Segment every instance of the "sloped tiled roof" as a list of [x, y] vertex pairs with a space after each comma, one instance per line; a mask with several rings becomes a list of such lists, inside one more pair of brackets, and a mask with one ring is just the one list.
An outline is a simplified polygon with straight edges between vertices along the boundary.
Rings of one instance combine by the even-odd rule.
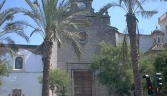
[[157, 44], [155, 45], [146, 51], [144, 54], [148, 54], [153, 51], [160, 51], [164, 50], [165, 47], [164, 44]]
[[163, 50], [164, 49], [164, 45], [162, 44], [158, 44], [150, 48], [150, 50]]

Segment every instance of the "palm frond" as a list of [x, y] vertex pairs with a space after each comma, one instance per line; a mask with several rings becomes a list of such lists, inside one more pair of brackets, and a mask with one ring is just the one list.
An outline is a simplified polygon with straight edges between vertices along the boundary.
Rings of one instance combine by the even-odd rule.
[[[69, 5], [69, 1], [67, 2], [64, 1], [66, 0], [62, 0], [58, 6], [60, 10], [61, 8], [65, 9], [63, 8], [67, 5]], [[56, 4], [57, 6], [58, 1], [59, 0], [57, 0]]]
[[[47, 0], [42, 0], [42, 2], [41, 9], [40, 7], [42, 14], [43, 12], [43, 16], [46, 20], [46, 14], [44, 13], [48, 10], [46, 10], [47, 6], [46, 8], [47, 2]], [[45, 21], [45, 23], [46, 23], [46, 22]]]
[[51, 36], [52, 40], [56, 41], [54, 40], [56, 40], [58, 44], [57, 44], [59, 48], [61, 47], [62, 43], [61, 39], [59, 34], [62, 32], [58, 32], [63, 30], [56, 31], [58, 30], [54, 30], [54, 32], [52, 33], [54, 33], [52, 37]]
[[[29, 37], [24, 33], [23, 28], [25, 26], [22, 26], [23, 22], [15, 21], [16, 22], [6, 23], [6, 24], [2, 30], [1, 29], [0, 36], [0, 45], [4, 46], [7, 49], [11, 56], [13, 56], [13, 52], [19, 51], [18, 50], [18, 46], [17, 46], [12, 38], [8, 37], [8, 34], [13, 34], [13, 33], [18, 35], [23, 38], [28, 42], [29, 42]], [[3, 25], [5, 21], [12, 20], [14, 15], [17, 13], [23, 11], [21, 10], [25, 10], [23, 8], [13, 7], [15, 8], [11, 8], [1, 11], [0, 16], [0, 26], [2, 26]], [[0, 10], [1, 10], [6, 1], [7, 0], [1, 0], [0, 5]], [[27, 26], [26, 23], [25, 25]]]
[[6, 37], [2, 39], [1, 37], [0, 43], [1, 41], [0, 45], [5, 47], [11, 56], [13, 56], [13, 51], [14, 53], [18, 51], [18, 48], [19, 46], [15, 44], [15, 43], [10, 37]]
[[34, 29], [36, 28], [32, 26], [32, 25], [25, 21], [12, 21], [14, 22], [10, 22], [6, 23], [6, 24], [3, 29], [7, 29], [4, 31], [6, 31], [13, 28], [13, 29], [16, 28], [20, 29], [24, 29], [24, 27], [30, 27]]
[[135, 10], [134, 8], [134, 14], [136, 12], [139, 7], [141, 11], [144, 11], [144, 9], [142, 5], [148, 0], [143, 0], [141, 1], [137, 0], [133, 0], [136, 2], [134, 2], [136, 6]]
[[7, 0], [2, 0], [0, 3], [0, 10], [1, 10], [6, 1]]
[[29, 0], [26, 0], [27, 4], [30, 6], [31, 10], [31, 11], [25, 9], [20, 12], [25, 13], [23, 14], [28, 16], [35, 21], [35, 22], [42, 31], [42, 34], [45, 35], [45, 31], [44, 33], [46, 26], [46, 20], [45, 15], [40, 7], [40, 5], [35, 4]]
[[6, 34], [12, 33], [16, 34], [24, 39], [28, 42], [30, 41], [28, 36], [25, 34], [23, 29], [25, 29], [23, 28], [29, 26], [33, 27], [31, 25], [24, 21], [17, 21], [13, 22], [7, 23], [6, 24], [3, 29], [3, 30], [0, 35], [2, 36]]
[[81, 46], [78, 40], [76, 40], [77, 37], [81, 37], [79, 36], [79, 32], [75, 32], [65, 31], [65, 36], [68, 41], [71, 42], [77, 55], [79, 58], [80, 60], [81, 58], [81, 53], [82, 49], [81, 51]]
[[10, 37], [7, 37], [3, 39], [5, 40], [7, 44], [15, 44], [15, 43]]
[[[33, 30], [30, 35], [31, 36], [35, 33], [37, 32], [41, 34], [45, 41], [46, 39], [49, 40], [55, 40], [58, 42], [58, 46], [60, 46], [62, 42], [60, 37], [62, 34], [63, 32], [63, 36], [65, 33], [66, 35], [73, 45], [75, 47], [75, 51], [79, 55], [78, 53], [81, 53], [81, 48], [79, 44], [80, 44], [77, 40], [77, 33], [74, 32], [70, 33], [67, 29], [72, 28], [77, 29], [78, 27], [87, 26], [91, 23], [86, 20], [85, 14], [89, 13], [89, 11], [87, 10], [72, 10], [72, 8], [77, 2], [72, 3], [70, 2], [66, 2], [66, 0], [41, 0], [41, 2], [38, 2], [38, 0], [34, 0], [33, 2], [30, 0], [25, 0], [28, 5], [31, 9], [30, 10], [24, 9], [23, 9], [20, 11], [34, 20], [38, 27], [37, 28], [32, 26], [30, 27], [34, 29]], [[26, 27], [21, 25], [20, 24], [21, 28]], [[80, 48], [78, 49], [76, 49], [76, 48]], [[70, 37], [71, 36], [73, 37]]]
[[[125, 12], [129, 12], [132, 13], [135, 5], [134, 6], [134, 1], [132, 0], [122, 0], [122, 2], [123, 2], [125, 6], [124, 10], [128, 10]], [[123, 6], [123, 5], [122, 4], [122, 6]]]
[[9, 20], [12, 20], [13, 19], [13, 15], [21, 11], [22, 9], [23, 8], [13, 7], [15, 8], [10, 8], [5, 10], [4, 9], [2, 13], [1, 11], [0, 22], [0, 27], [5, 21]]
[[29, 0], [25, 0], [28, 5], [29, 5], [32, 10], [32, 11], [36, 12], [37, 11], [36, 4], [35, 4]]
[[131, 13], [133, 12], [133, 9], [132, 0], [126, 0], [128, 1], [127, 5], [128, 3], [128, 12]]
[[[87, 20], [83, 19], [73, 19], [72, 22], [74, 24], [78, 26], [78, 27], [82, 26], [83, 27], [87, 27], [92, 23]], [[71, 23], [71, 22], [70, 21], [70, 23]]]
[[[115, 2], [110, 3], [106, 4], [103, 8], [100, 9], [98, 13], [98, 16], [102, 16], [109, 8], [119, 7], [123, 9], [127, 12], [127, 10], [121, 5], [119, 5], [123, 3], [119, 3], [119, 4]], [[119, 1], [122, 2], [124, 1]]]
[[147, 19], [152, 17], [154, 15], [158, 13], [158, 11], [154, 10], [152, 11], [137, 11], [136, 14], [140, 15], [140, 13], [142, 17]]
[[[20, 12], [24, 13], [24, 15], [26, 15], [30, 17], [30, 18], [34, 20], [37, 25], [42, 28], [43, 27], [45, 27], [46, 23], [44, 22], [45, 18], [44, 19], [42, 11], [43, 10], [39, 9], [36, 8], [38, 7], [34, 8], [30, 11], [26, 9], [21, 10]], [[38, 10], [38, 12], [36, 11]], [[29, 4], [29, 6], [30, 6], [30, 5]], [[35, 6], [34, 5], [34, 7], [35, 7]], [[33, 9], [34, 9], [34, 10], [33, 11]]]
[[19, 36], [23, 38], [28, 42], [30, 42], [29, 37], [22, 31], [16, 31], [15, 33]]
[[14, 52], [13, 49], [10, 49], [14, 47], [11, 47], [6, 44], [1, 44], [2, 46], [6, 46], [5, 47], [9, 53], [13, 58], [15, 50]]
[[124, 11], [125, 9], [127, 13], [128, 12], [129, 6], [129, 2], [128, 4], [129, 0], [120, 0], [119, 2], [121, 6], [125, 6], [124, 9]]
[[119, 0], [119, 5], [122, 5], [123, 0]]
[[30, 37], [35, 33], [38, 33], [36, 32], [40, 33], [44, 40], [44, 36], [41, 32], [42, 30], [38, 28], [36, 28], [31, 32]]
[[[74, 29], [78, 29], [78, 27], [83, 26], [89, 26], [91, 22], [90, 23], [87, 19], [86, 21], [84, 14], [82, 17], [80, 14], [86, 13], [89, 11], [82, 11], [80, 12], [76, 12], [76, 13], [69, 16], [65, 16], [64, 15], [65, 19], [61, 21], [63, 22], [60, 22], [58, 26], [63, 26], [61, 27], [65, 26], [65, 28], [68, 27], [70, 27]], [[82, 18], [83, 17], [85, 18]]]

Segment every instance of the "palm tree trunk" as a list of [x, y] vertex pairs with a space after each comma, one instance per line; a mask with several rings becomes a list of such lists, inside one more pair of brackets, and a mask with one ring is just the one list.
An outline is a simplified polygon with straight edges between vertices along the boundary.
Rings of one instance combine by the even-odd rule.
[[44, 40], [43, 44], [42, 45], [42, 54], [43, 58], [42, 56], [43, 66], [43, 79], [42, 92], [42, 96], [49, 96], [49, 75], [50, 65], [50, 61], [52, 50], [53, 42], [48, 40]]
[[126, 16], [126, 20], [128, 29], [128, 32], [130, 40], [131, 52], [131, 56], [133, 71], [134, 78], [135, 92], [135, 96], [143, 96], [142, 85], [140, 72], [139, 67], [139, 56], [137, 44], [136, 28], [137, 23], [137, 19], [134, 14], [130, 13], [129, 12]]

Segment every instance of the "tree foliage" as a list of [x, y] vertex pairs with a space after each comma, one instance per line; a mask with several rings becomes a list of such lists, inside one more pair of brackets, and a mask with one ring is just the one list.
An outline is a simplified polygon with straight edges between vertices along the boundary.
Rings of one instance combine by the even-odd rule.
[[69, 87], [70, 79], [67, 73], [66, 71], [65, 73], [65, 71], [58, 68], [56, 69], [51, 69], [50, 74], [50, 84], [54, 84], [56, 86], [57, 90], [54, 92], [58, 95], [56, 96], [69, 96], [70, 95], [69, 91]]
[[[133, 77], [132, 70], [131, 68], [124, 70], [124, 68], [122, 64], [122, 57], [123, 55], [122, 50], [120, 45], [116, 47], [111, 44], [112, 43], [107, 43], [103, 41], [100, 44], [101, 48], [100, 52], [96, 55], [93, 56], [93, 61], [91, 63], [90, 68], [91, 68], [98, 71], [98, 79], [102, 84], [107, 86], [108, 90], [108, 91], [110, 95], [114, 93], [114, 94], [118, 94], [122, 96], [126, 95], [130, 95], [129, 91], [132, 87], [133, 81]], [[131, 65], [130, 61], [129, 64], [127, 65]], [[129, 55], [128, 57], [130, 57]]]
[[[77, 32], [73, 29], [79, 29], [77, 28], [83, 26], [87, 26], [91, 23], [89, 21], [83, 18], [83, 16], [89, 12], [88, 10], [78, 9], [77, 9], [76, 5], [77, 7], [78, 2], [70, 2], [67, 0], [32, 0], [34, 1], [29, 0], [25, 0], [25, 1], [31, 9], [29, 10], [24, 8], [20, 8], [20, 12], [29, 17], [35, 22], [37, 26], [34, 26], [26, 21], [17, 22], [13, 22], [6, 25], [9, 26], [7, 25], [17, 26], [21, 26], [22, 29], [28, 26], [34, 30], [31, 32], [30, 33], [30, 37], [34, 35], [32, 34], [38, 33], [42, 36], [44, 41], [56, 41], [58, 42], [58, 46], [59, 48], [62, 44], [62, 38], [65, 39], [71, 43], [72, 43], [73, 46], [78, 57], [81, 58], [81, 48], [78, 38], [82, 38], [80, 32]], [[42, 43], [40, 47], [44, 47], [42, 45]], [[82, 15], [81, 19], [79, 16], [81, 16]]]
[[[156, 54], [149, 54], [151, 55], [141, 56], [140, 61], [140, 72], [142, 75], [149, 74], [151, 78], [155, 77], [154, 76], [155, 70], [153, 63], [154, 64], [156, 56], [158, 55]], [[142, 82], [143, 86], [144, 89], [148, 89], [147, 88], [146, 78], [145, 80], [144, 77], [142, 81], [144, 82]], [[152, 83], [154, 80], [152, 79]]]
[[[13, 52], [14, 52], [18, 51], [18, 47], [15, 43], [15, 41], [8, 35], [13, 34], [15, 34], [24, 39], [28, 42], [29, 42], [29, 37], [26, 35], [21, 27], [22, 26], [11, 25], [11, 22], [9, 21], [12, 21], [14, 17], [14, 15], [18, 13], [19, 11], [20, 13], [20, 8], [15, 7], [13, 8], [9, 8], [5, 10], [2, 10], [7, 0], [1, 0], [0, 3], [0, 52], [2, 49], [2, 47], [5, 47], [11, 56], [13, 56]], [[9, 76], [9, 74], [11, 71], [11, 66], [10, 68], [9, 63], [5, 58], [4, 60], [0, 60], [0, 86], [2, 83], [1, 78], [4, 76]], [[18, 22], [17, 20], [16, 22]]]
[[80, 33], [81, 32], [75, 32], [75, 29], [78, 29], [78, 27], [85, 26], [87, 26], [89, 22], [83, 18], [85, 18], [85, 15], [82, 15], [87, 13], [88, 12], [81, 10], [76, 10], [75, 6], [74, 9], [73, 6], [77, 4], [75, 3], [70, 2], [67, 0], [25, 0], [25, 1], [30, 8], [30, 9], [21, 8], [20, 12], [21, 12], [29, 17], [35, 22], [37, 26], [32, 26], [34, 25], [27, 23], [29, 22], [13, 22], [7, 25], [17, 26], [21, 26], [21, 28], [29, 26], [34, 30], [30, 33], [30, 37], [31, 36], [36, 33], [38, 33], [43, 37], [43, 41], [41, 45], [38, 47], [36, 51], [41, 53], [42, 57], [43, 65], [43, 79], [42, 92], [42, 96], [49, 96], [49, 78], [50, 60], [52, 53], [55, 54], [52, 51], [53, 45], [57, 47], [58, 46], [59, 48], [62, 43], [62, 38], [65, 40], [69, 41], [73, 46], [74, 48], [74, 50], [79, 58], [81, 58], [81, 46], [78, 39], [81, 38]]
[[166, 49], [158, 53], [154, 63], [155, 71], [156, 72], [162, 73], [162, 77], [163, 79], [162, 82], [163, 80], [163, 84], [164, 86], [162, 87], [167, 88], [167, 47]]
[[[67, 73], [67, 72], [64, 71], [64, 70], [57, 68], [55, 69], [50, 69], [49, 79], [50, 79], [49, 85], [52, 86], [54, 86], [54, 94], [55, 92], [57, 96], [70, 96], [71, 95], [70, 91], [70, 87], [69, 84], [71, 80], [70, 79]], [[42, 84], [42, 76], [41, 76], [38, 78], [40, 83]], [[50, 88], [51, 90], [51, 87]]]
[[155, 61], [156, 56], [158, 55], [154, 54], [149, 54], [151, 55], [144, 56], [140, 58], [140, 72], [144, 74], [153, 74], [155, 71], [154, 65], [153, 65]]
[[106, 4], [106, 6], [104, 6], [104, 7], [100, 9], [99, 14], [100, 15], [104, 14], [104, 12], [105, 12], [110, 8], [117, 7], [122, 8], [126, 13], [125, 17], [126, 15], [127, 28], [130, 41], [131, 57], [132, 64], [133, 70], [134, 79], [135, 83], [134, 86], [135, 84], [135, 90], [136, 96], [142, 96], [143, 94], [142, 85], [139, 66], [139, 46], [137, 40], [137, 33], [136, 35], [137, 31], [139, 34], [139, 31], [137, 25], [138, 20], [135, 15], [140, 15], [144, 18], [149, 18], [153, 16], [153, 15], [157, 13], [157, 11], [156, 10], [150, 11], [146, 11], [143, 7], [143, 5], [149, 0], [140, 0], [142, 1], [136, 0], [118, 0], [118, 2], [114, 2]]
[[1, 78], [4, 76], [9, 76], [10, 73], [12, 69], [10, 65], [9, 64], [8, 60], [4, 59], [5, 60], [0, 60], [0, 87], [2, 84]]
[[[1, 0], [0, 3], [0, 28], [1, 26], [0, 35], [0, 47], [4, 46], [12, 56], [13, 54], [11, 53], [18, 51], [18, 47], [15, 43], [15, 41], [8, 35], [13, 34], [15, 34], [24, 39], [28, 42], [29, 42], [29, 38], [24, 32], [22, 28], [21, 28], [22, 26], [11, 25], [13, 24], [10, 22], [6, 22], [8, 21], [12, 21], [14, 17], [14, 15], [18, 13], [19, 11], [20, 13], [20, 8], [15, 7], [13, 8], [9, 8], [5, 10], [2, 10], [7, 0]], [[14, 22], [18, 22], [20, 21], [16, 21]]]

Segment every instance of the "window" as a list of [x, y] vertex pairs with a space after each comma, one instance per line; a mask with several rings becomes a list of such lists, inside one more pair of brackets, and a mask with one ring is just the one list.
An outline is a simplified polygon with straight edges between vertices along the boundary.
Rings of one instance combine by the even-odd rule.
[[160, 43], [160, 37], [158, 37], [158, 43]]
[[24, 68], [24, 56], [22, 55], [18, 55], [14, 57], [13, 66], [13, 70], [18, 71], [19, 70], [23, 70]]
[[87, 43], [88, 39], [88, 34], [85, 32], [80, 32], [79, 35], [80, 36], [79, 41], [81, 43]]
[[13, 89], [13, 91], [12, 96], [21, 96], [22, 92], [22, 90], [20, 89]]
[[156, 38], [154, 36], [154, 42], [156, 45]]
[[23, 58], [21, 57], [16, 57], [15, 62], [15, 69], [22, 69], [23, 67]]
[[74, 87], [75, 92], [75, 96], [92, 96], [92, 72], [90, 71], [74, 71], [74, 81], [75, 89]]

